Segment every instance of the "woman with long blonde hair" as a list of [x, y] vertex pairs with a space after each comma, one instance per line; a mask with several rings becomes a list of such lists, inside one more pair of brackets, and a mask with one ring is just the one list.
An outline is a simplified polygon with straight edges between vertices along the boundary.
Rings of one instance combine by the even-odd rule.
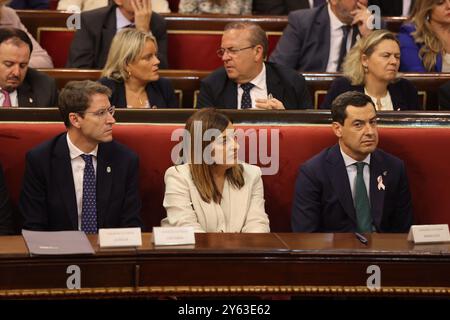
[[370, 96], [378, 111], [401, 110], [415, 110], [419, 109], [417, 91], [413, 84], [407, 80], [398, 77], [398, 73], [400, 62], [400, 50], [398, 41], [394, 34], [386, 30], [376, 30], [366, 37], [360, 39], [349, 52], [345, 58], [343, 65], [343, 69], [344, 77], [337, 78], [332, 84], [323, 103], [320, 108], [330, 109], [334, 99], [342, 93], [349, 91], [358, 91], [366, 94]]
[[450, 0], [417, 0], [409, 21], [402, 26], [398, 35], [401, 51], [401, 61], [400, 70], [407, 72], [450, 72]]
[[200, 13], [223, 14], [233, 14], [250, 15], [252, 12], [252, 0], [180, 0], [179, 7], [179, 13], [192, 13], [196, 14]]

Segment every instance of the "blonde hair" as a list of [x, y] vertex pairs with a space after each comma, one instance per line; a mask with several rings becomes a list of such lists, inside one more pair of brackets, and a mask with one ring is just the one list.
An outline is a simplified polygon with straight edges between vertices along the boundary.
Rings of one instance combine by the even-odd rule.
[[[194, 156], [196, 144], [201, 140], [201, 147], [202, 155], [205, 149], [211, 142], [200, 138], [204, 136], [206, 130], [213, 129], [217, 129], [222, 132], [226, 129], [231, 122], [229, 118], [224, 115], [213, 108], [205, 108], [196, 112], [187, 120], [185, 128], [190, 135], [190, 151], [188, 159], [192, 179], [203, 201], [209, 203], [213, 201], [216, 203], [220, 203], [222, 195], [214, 181], [212, 170], [213, 165], [205, 164], [203, 157], [201, 163], [195, 163]], [[239, 189], [244, 186], [243, 167], [239, 164], [231, 167], [227, 169], [225, 175], [227, 180], [234, 186]], [[197, 121], [202, 122], [202, 130], [201, 135], [196, 135], [194, 127]]]
[[150, 40], [154, 43], [157, 49], [157, 43], [155, 38], [151, 34], [142, 32], [136, 29], [126, 28], [117, 33], [114, 37], [110, 48], [105, 66], [102, 72], [102, 77], [107, 77], [116, 80], [124, 80], [128, 78], [128, 73], [126, 69], [127, 65], [137, 59], [141, 53], [146, 42]]
[[416, 0], [413, 10], [410, 17], [410, 21], [415, 25], [416, 31], [411, 33], [416, 43], [421, 44], [421, 48], [419, 51], [419, 55], [422, 60], [424, 66], [427, 71], [433, 71], [436, 65], [437, 57], [443, 50], [443, 44], [433, 31], [430, 23], [430, 19], [432, 10], [439, 2], [439, 0]]
[[395, 41], [398, 45], [399, 43], [397, 39], [394, 34], [386, 30], [375, 30], [366, 37], [359, 39], [357, 43], [352, 47], [348, 54], [347, 54], [343, 63], [343, 70], [344, 76], [350, 79], [352, 85], [363, 85], [365, 80], [365, 72], [364, 67], [362, 63], [362, 55], [371, 56], [375, 50], [376, 46], [385, 40], [390, 40]]

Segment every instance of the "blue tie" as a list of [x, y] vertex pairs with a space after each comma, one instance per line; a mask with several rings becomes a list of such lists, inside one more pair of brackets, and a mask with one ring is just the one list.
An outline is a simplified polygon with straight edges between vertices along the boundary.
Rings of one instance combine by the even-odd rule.
[[252, 108], [252, 103], [250, 94], [250, 90], [254, 87], [254, 84], [250, 83], [245, 83], [240, 85], [243, 90], [243, 92], [241, 100], [241, 109], [247, 109]]
[[92, 160], [92, 155], [82, 154], [81, 156], [85, 162], [84, 174], [83, 179], [83, 190], [82, 205], [81, 226], [81, 230], [88, 234], [93, 234], [97, 233], [97, 223], [96, 200], [96, 180], [95, 173]]

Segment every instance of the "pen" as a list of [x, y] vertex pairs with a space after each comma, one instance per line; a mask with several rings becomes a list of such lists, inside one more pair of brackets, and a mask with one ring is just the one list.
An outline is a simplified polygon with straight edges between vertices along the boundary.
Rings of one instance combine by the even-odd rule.
[[368, 239], [366, 237], [359, 233], [356, 232], [354, 233], [356, 237], [362, 244], [367, 245], [368, 243]]

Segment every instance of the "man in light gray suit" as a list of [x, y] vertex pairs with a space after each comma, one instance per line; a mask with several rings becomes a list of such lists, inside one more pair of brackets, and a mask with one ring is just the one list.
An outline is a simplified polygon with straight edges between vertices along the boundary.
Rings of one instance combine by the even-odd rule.
[[346, 52], [350, 49], [356, 40], [357, 36], [365, 36], [371, 32], [366, 22], [370, 19], [371, 14], [367, 9], [367, 0], [330, 0], [325, 4], [316, 8], [293, 11], [288, 15], [288, 25], [271, 56], [270, 61], [304, 72], [334, 72], [338, 71]]

